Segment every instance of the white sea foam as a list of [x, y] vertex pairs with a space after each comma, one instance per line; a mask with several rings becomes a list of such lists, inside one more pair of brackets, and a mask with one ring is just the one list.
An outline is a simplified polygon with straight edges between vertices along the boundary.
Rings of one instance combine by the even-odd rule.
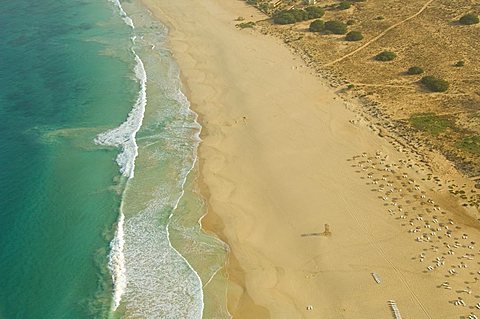
[[[140, 84], [140, 88], [136, 102], [127, 117], [126, 121], [116, 128], [100, 134], [95, 139], [96, 144], [108, 146], [120, 147], [121, 151], [117, 156], [116, 160], [120, 168], [120, 172], [128, 178], [134, 178], [135, 160], [138, 155], [138, 147], [135, 137], [142, 124], [147, 101], [146, 90], [147, 77], [143, 62], [132, 48], [136, 63], [134, 69], [135, 75]], [[110, 244], [110, 249], [108, 266], [111, 273], [113, 284], [113, 303], [112, 308], [114, 312], [119, 306], [127, 284], [124, 251], [123, 253], [125, 243], [124, 234], [124, 215], [121, 206], [119, 216], [117, 223], [117, 228], [113, 239]], [[126, 13], [118, 0], [110, 0], [115, 4], [119, 11], [121, 17], [127, 25], [134, 29], [134, 25], [132, 20]], [[135, 43], [135, 37], [132, 37], [132, 42]]]
[[[109, 131], [100, 134], [95, 138], [95, 143], [102, 145], [120, 147], [121, 151], [117, 156], [116, 160], [120, 168], [121, 173], [128, 178], [134, 178], [135, 160], [138, 154], [138, 147], [135, 137], [142, 124], [147, 101], [146, 94], [146, 86], [147, 78], [145, 69], [142, 61], [132, 49], [135, 56], [136, 64], [134, 69], [136, 77], [140, 83], [140, 89], [138, 97], [126, 120], [118, 127]], [[113, 303], [112, 308], [114, 312], [119, 305], [126, 288], [126, 274], [124, 253], [123, 251], [125, 242], [124, 237], [124, 215], [121, 207], [116, 231], [113, 239], [110, 244], [109, 267], [112, 276], [113, 284]]]
[[[161, 227], [156, 223], [158, 212], [154, 204], [146, 211], [127, 220], [126, 227], [126, 239], [128, 243], [125, 250], [128, 260], [127, 276], [128, 280], [128, 288], [124, 297], [128, 305], [127, 316], [135, 318], [155, 319], [159, 318], [166, 319], [200, 319], [203, 311], [203, 292], [198, 276], [178, 252], [171, 248], [166, 229]], [[137, 251], [139, 247], [143, 248]]]
[[[125, 256], [127, 280], [128, 287], [125, 293], [125, 301], [127, 305], [127, 316], [132, 317], [139, 317], [149, 319], [163, 318], [168, 319], [202, 319], [203, 307], [203, 296], [202, 283], [198, 274], [187, 261], [170, 243], [168, 224], [158, 222], [164, 213], [169, 211], [168, 220], [176, 210], [183, 195], [187, 177], [195, 165], [197, 158], [197, 148], [200, 141], [199, 135], [201, 127], [196, 120], [198, 116], [189, 109], [190, 105], [186, 97], [179, 88], [178, 74], [173, 73], [168, 76], [169, 82], [163, 88], [168, 98], [173, 100], [181, 107], [175, 107], [174, 112], [178, 118], [165, 128], [163, 136], [155, 136], [156, 139], [163, 142], [163, 157], [168, 150], [178, 157], [176, 167], [184, 167], [175, 174], [175, 178], [167, 180], [159, 180], [159, 185], [153, 200], [149, 203], [147, 209], [126, 221], [125, 228]], [[187, 138], [189, 143], [184, 144]]]
[[[169, 182], [159, 181], [159, 188], [164, 190], [161, 194], [157, 194], [156, 199], [147, 204], [147, 208], [126, 220], [123, 211], [123, 200], [120, 209], [120, 213], [114, 238], [110, 244], [109, 265], [114, 286], [112, 308], [114, 312], [121, 302], [125, 302], [129, 316], [150, 319], [162, 318], [171, 319], [183, 318], [188, 319], [201, 319], [203, 311], [203, 293], [201, 279], [185, 258], [172, 246], [169, 239], [168, 224], [159, 224], [159, 220], [166, 211], [171, 214], [177, 207], [183, 195], [187, 177], [195, 164], [201, 126], [197, 123], [197, 114], [191, 111], [189, 101], [180, 89], [178, 69], [171, 63], [166, 88], [168, 97], [181, 106], [174, 111], [179, 120], [166, 130], [168, 143], [180, 160], [177, 167], [183, 167], [177, 174], [174, 185]], [[123, 175], [127, 177], [126, 193], [129, 184], [128, 180], [134, 177], [135, 160], [138, 155], [136, 135], [142, 125], [147, 100], [146, 91], [147, 76], [143, 62], [132, 48], [136, 63], [134, 71], [140, 85], [138, 97], [125, 122], [116, 128], [98, 135], [94, 141], [98, 144], [121, 148], [116, 160]], [[119, 0], [110, 0], [116, 5], [124, 22], [133, 29], [135, 29], [132, 19], [126, 14]], [[144, 40], [141, 36], [137, 41], [145, 46]], [[136, 46], [136, 37], [132, 36], [132, 42]], [[157, 152], [167, 152], [164, 148]], [[157, 32], [154, 37], [159, 40]]]
[[126, 13], [123, 8], [119, 0], [109, 0], [114, 3], [117, 8], [119, 9], [120, 15], [124, 22], [133, 29], [135, 28], [132, 20]]
[[[167, 212], [169, 220], [176, 210], [183, 195], [187, 177], [195, 165], [197, 158], [197, 148], [200, 141], [199, 135], [201, 127], [196, 121], [197, 115], [190, 110], [190, 105], [186, 97], [181, 91], [178, 70], [175, 65], [171, 65], [166, 79], [162, 80], [161, 87], [166, 99], [175, 102], [169, 106], [163, 105], [158, 120], [163, 123], [165, 118], [169, 119], [159, 135], [153, 137], [160, 145], [148, 149], [158, 156], [157, 161], [173, 164], [176, 171], [174, 175], [159, 179], [154, 199], [148, 204], [148, 208], [137, 215], [127, 220], [125, 227], [126, 244], [125, 253], [128, 286], [125, 295], [128, 316], [150, 319], [169, 318], [201, 319], [203, 311], [203, 293], [201, 279], [185, 258], [172, 246], [169, 237], [168, 223], [164, 219]], [[159, 223], [160, 218], [163, 222]]]
[[113, 307], [114, 312], [120, 304], [122, 295], [124, 294], [127, 285], [126, 276], [125, 261], [124, 252], [123, 252], [125, 243], [124, 236], [124, 214], [120, 213], [114, 238], [111, 242], [110, 245], [109, 263], [108, 264], [111, 274], [114, 285], [113, 300]]
[[121, 151], [118, 155], [116, 160], [120, 168], [121, 173], [128, 178], [134, 178], [135, 159], [138, 154], [138, 147], [135, 138], [136, 134], [141, 127], [144, 115], [146, 103], [147, 103], [146, 90], [147, 77], [143, 62], [136, 53], [132, 50], [135, 56], [136, 65], [134, 70], [136, 77], [140, 83], [140, 91], [136, 102], [125, 121], [118, 127], [98, 135], [95, 139], [95, 143], [100, 145], [120, 147]]

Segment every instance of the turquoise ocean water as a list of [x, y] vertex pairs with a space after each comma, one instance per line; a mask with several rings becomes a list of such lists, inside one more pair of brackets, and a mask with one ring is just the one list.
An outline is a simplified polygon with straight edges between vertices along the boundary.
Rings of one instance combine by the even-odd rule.
[[[151, 17], [149, 12], [134, 2], [125, 3], [91, 0], [2, 1], [0, 13], [2, 46], [0, 52], [0, 239], [0, 319], [115, 318], [202, 318], [229, 318], [224, 303], [224, 286], [219, 276], [226, 249], [222, 242], [201, 232], [198, 220], [204, 213], [204, 202], [195, 191], [196, 157], [200, 128], [182, 90], [178, 69], [167, 46], [167, 29]], [[211, 296], [204, 299], [204, 290]]]
[[2, 1], [0, 13], [2, 46], [0, 52], [0, 163], [0, 309], [0, 318], [86, 318], [105, 315], [109, 308], [111, 287], [108, 283], [108, 271], [105, 267], [114, 223], [116, 219], [120, 198], [112, 182], [119, 174], [114, 160], [117, 151], [96, 148], [92, 141], [97, 132], [123, 121], [131, 107], [139, 86], [131, 77], [132, 63], [128, 47], [130, 29], [115, 15], [109, 2], [95, 1], [42, 0], [38, 1], [19, 0], [15, 1]]

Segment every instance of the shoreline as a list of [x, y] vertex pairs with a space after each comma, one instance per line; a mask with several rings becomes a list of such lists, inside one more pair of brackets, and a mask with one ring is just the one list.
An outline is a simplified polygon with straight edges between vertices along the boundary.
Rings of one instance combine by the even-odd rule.
[[[192, 240], [199, 245], [206, 244], [204, 238], [200, 238], [194, 230], [188, 231], [193, 224], [186, 224], [180, 231], [174, 227], [183, 227], [181, 223], [175, 224], [172, 220], [175, 211], [182, 211], [184, 217], [199, 207], [185, 199], [187, 181], [196, 164], [196, 152], [199, 142], [200, 127], [186, 97], [183, 92], [178, 67], [171, 55], [165, 41], [167, 29], [164, 25], [152, 17], [147, 9], [137, 2], [125, 3], [125, 11], [119, 2], [115, 2], [123, 22], [132, 29], [130, 50], [136, 61], [134, 72], [140, 83], [140, 92], [134, 108], [128, 113], [128, 118], [119, 127], [105, 133], [107, 142], [116, 141], [116, 132], [135, 128], [134, 134], [125, 137], [127, 145], [135, 146], [127, 160], [132, 160], [131, 171], [120, 169], [122, 173], [132, 173], [127, 177], [133, 177], [133, 166], [138, 164], [134, 178], [128, 179], [128, 186], [122, 196], [121, 208], [114, 239], [111, 243], [110, 262], [114, 293], [112, 305], [112, 317], [131, 317], [141, 316], [148, 318], [163, 316], [198, 318], [204, 310], [202, 280], [185, 256], [172, 243], [171, 238], [179, 233], [182, 237], [180, 243], [187, 247]], [[117, 162], [121, 164], [129, 147], [126, 151], [119, 154]], [[133, 117], [137, 115], [137, 108], [141, 109], [141, 118]], [[198, 253], [204, 253], [200, 247]]]
[[[321, 312], [336, 316], [358, 316], [388, 314], [388, 308], [377, 300], [374, 286], [364, 289], [372, 299], [366, 303], [364, 312], [358, 312], [359, 303], [348, 299], [354, 284], [362, 283], [369, 270], [344, 269], [337, 271], [332, 266], [336, 264], [345, 265], [352, 258], [365, 266], [373, 259], [387, 268], [385, 278], [392, 281], [399, 280], [405, 287], [404, 291], [389, 283], [385, 289], [403, 303], [415, 303], [417, 307], [399, 307], [402, 311], [414, 317], [430, 317], [430, 312], [456, 313], [445, 304], [438, 305], [427, 297], [433, 290], [420, 287], [418, 283], [432, 283], [421, 272], [417, 264], [401, 260], [404, 254], [413, 255], [417, 251], [416, 244], [399, 235], [403, 244], [401, 256], [384, 251], [391, 245], [376, 241], [389, 234], [375, 226], [361, 223], [362, 218], [378, 218], [389, 231], [398, 231], [390, 219], [371, 212], [381, 209], [382, 205], [353, 172], [345, 172], [348, 167], [345, 163], [362, 154], [345, 144], [345, 137], [352, 138], [359, 134], [364, 138], [362, 146], [372, 158], [380, 149], [398, 162], [405, 154], [396, 154], [394, 148], [376, 135], [344, 105], [324, 83], [308, 74], [312, 71], [297, 61], [290, 51], [278, 41], [247, 30], [236, 30], [233, 25], [236, 13], [255, 14], [256, 10], [238, 2], [221, 5], [214, 0], [204, 4], [191, 4], [193, 10], [214, 15], [220, 13], [222, 26], [228, 28], [224, 35], [239, 36], [230, 45], [239, 40], [254, 41], [251, 51], [258, 47], [269, 50], [267, 54], [254, 53], [241, 61], [245, 62], [252, 57], [266, 58], [261, 62], [251, 61], [259, 70], [268, 59], [268, 53], [291, 58], [286, 62], [295, 79], [306, 82], [307, 92], [297, 85], [290, 85], [304, 93], [313, 95], [307, 97], [280, 96], [290, 101], [299, 101], [316, 104], [306, 110], [290, 109], [293, 114], [281, 113], [275, 107], [267, 110], [243, 107], [239, 101], [245, 93], [250, 99], [268, 102], [262, 95], [262, 90], [248, 91], [253, 87], [231, 88], [244, 83], [234, 81], [234, 75], [215, 73], [225, 66], [212, 60], [212, 50], [200, 48], [198, 53], [192, 46], [203, 43], [198, 40], [189, 46], [185, 35], [180, 35], [176, 23], [186, 28], [187, 22], [171, 22], [183, 18], [181, 12], [186, 4], [172, 4], [171, 10], [165, 10], [170, 4], [156, 4], [152, 1], [144, 0], [144, 4], [169, 26], [172, 48], [181, 70], [185, 90], [202, 126], [202, 143], [199, 148], [200, 184], [202, 195], [207, 199], [208, 211], [202, 222], [203, 227], [230, 245], [232, 251], [227, 270], [231, 282], [229, 288], [229, 311], [235, 317], [254, 316], [258, 318], [311, 317], [319, 305], [315, 304], [312, 312], [308, 308], [312, 294], [326, 308]], [[313, 243], [298, 238], [299, 232], [316, 221], [315, 211], [326, 206], [338, 213], [338, 205], [349, 211], [350, 218], [361, 224], [362, 231], [352, 228], [352, 224], [335, 214], [326, 213], [321, 217], [334, 225], [333, 237]], [[282, 173], [284, 168], [297, 169], [289, 163], [307, 164], [297, 171], [302, 180], [270, 190], [275, 185], [264, 182], [257, 174], [276, 183], [283, 183], [275, 177], [264, 173], [265, 167], [256, 160], [257, 155], [275, 168], [272, 173]], [[275, 120], [270, 115], [275, 114], [291, 126], [292, 133], [310, 140], [295, 148], [297, 141], [284, 134], [285, 139], [269, 136], [271, 131], [282, 135], [282, 125], [263, 128], [263, 122], [256, 118]], [[315, 144], [317, 136], [312, 134], [334, 132], [335, 141], [320, 141], [326, 146], [340, 146], [331, 159], [321, 157], [323, 152]], [[296, 217], [263, 196], [289, 196], [294, 193], [293, 199], [282, 201], [292, 211], [305, 210], [304, 220], [292, 225]], [[319, 166], [313, 161], [317, 155], [322, 166], [347, 175], [340, 181], [332, 180], [332, 173], [326, 177], [317, 172], [310, 177], [306, 171]], [[353, 242], [360, 242], [371, 248], [365, 250], [365, 256], [358, 256], [350, 238], [346, 238], [342, 232], [349, 229], [355, 233]], [[352, 200], [314, 192], [314, 185], [321, 185], [333, 192], [357, 197]], [[236, 79], [253, 81], [261, 87], [260, 79], [243, 75], [241, 70], [234, 69]], [[348, 247], [338, 261], [331, 262], [332, 252]], [[205, 41], [209, 30], [188, 34]], [[308, 196], [296, 193], [304, 182], [308, 183]], [[369, 198], [372, 202], [357, 204], [364, 209], [360, 212], [351, 204]], [[346, 282], [340, 272], [353, 271], [350, 283]], [[316, 129], [317, 124], [332, 125], [336, 126], [326, 131]], [[323, 261], [308, 256], [319, 250], [319, 246]], [[315, 280], [307, 280], [320, 277], [327, 288], [320, 288]], [[321, 103], [311, 99], [321, 93], [326, 95]], [[212, 112], [206, 102], [213, 103], [221, 116]], [[269, 161], [277, 157], [287, 159], [280, 164]], [[248, 168], [240, 172], [236, 158]], [[276, 211], [284, 214], [282, 221], [276, 221]], [[314, 264], [305, 271], [301, 261]], [[283, 85], [278, 79], [268, 78], [272, 83]], [[226, 50], [219, 41], [212, 46]], [[279, 240], [268, 247], [265, 240]], [[298, 204], [305, 199], [311, 200], [313, 204]], [[450, 297], [441, 296], [438, 301], [447, 302]], [[253, 67], [245, 67], [246, 73], [256, 71]], [[271, 97], [279, 105], [283, 106], [281, 99]], [[275, 157], [262, 152], [275, 152], [280, 148]], [[328, 269], [329, 276], [322, 275], [322, 269]], [[280, 74], [289, 74], [285, 65]], [[289, 286], [291, 282], [303, 283], [299, 286]], [[295, 228], [294, 234], [281, 233]], [[297, 178], [296, 174], [284, 174], [290, 178]], [[410, 293], [414, 285], [420, 292]], [[357, 123], [348, 122], [352, 117], [358, 119]], [[264, 210], [269, 212], [264, 216], [257, 215]], [[228, 59], [229, 55], [223, 52], [221, 58]], [[211, 60], [200, 60], [201, 54]], [[207, 63], [206, 67], [198, 68], [200, 63]], [[248, 139], [263, 143], [259, 146]], [[285, 62], [276, 56], [272, 60]], [[342, 231], [337, 240], [337, 228]], [[291, 155], [292, 150], [303, 154]], [[234, 211], [236, 215], [227, 214], [228, 210]], [[249, 51], [243, 49], [242, 54], [247, 55]], [[422, 176], [417, 171], [411, 175]], [[240, 196], [231, 194], [245, 192]], [[221, 77], [219, 82], [213, 75]], [[281, 95], [283, 91], [273, 91]]]

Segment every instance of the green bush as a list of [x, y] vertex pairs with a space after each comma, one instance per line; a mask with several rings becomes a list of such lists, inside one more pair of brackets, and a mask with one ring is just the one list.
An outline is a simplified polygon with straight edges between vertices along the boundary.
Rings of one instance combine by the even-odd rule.
[[445, 117], [438, 116], [434, 113], [416, 113], [411, 116], [409, 120], [412, 126], [419, 130], [427, 132], [433, 135], [437, 135], [446, 131], [448, 127], [453, 127], [452, 121]]
[[258, 9], [265, 13], [268, 13], [270, 8], [268, 4], [269, 3], [261, 3], [257, 6], [258, 8]]
[[310, 19], [316, 19], [320, 18], [324, 15], [324, 11], [322, 8], [314, 6], [309, 7], [305, 8], [306, 13], [307, 12], [309, 20]]
[[334, 34], [343, 34], [347, 33], [347, 26], [343, 22], [335, 20], [330, 20], [332, 21], [327, 21], [324, 26], [325, 28], [325, 30], [329, 31]]
[[463, 138], [459, 141], [455, 145], [460, 148], [475, 154], [480, 155], [480, 135], [476, 135], [472, 136], [468, 136]]
[[363, 39], [364, 38], [360, 31], [351, 31], [347, 33], [345, 39], [348, 41], [359, 41]]
[[437, 78], [433, 76], [426, 76], [421, 79], [421, 83], [432, 92], [443, 92], [447, 91], [449, 87], [449, 83], [443, 79]]
[[306, 11], [298, 9], [292, 9], [288, 11], [293, 14], [297, 22], [303, 21], [308, 19], [308, 13]]
[[348, 1], [344, 1], [340, 3], [337, 8], [340, 10], [346, 10], [350, 8], [351, 6], [351, 2]]
[[[283, 10], [278, 12], [273, 15], [273, 20], [275, 24], [291, 24], [297, 22], [304, 21], [312, 18], [313, 17], [321, 17], [324, 13], [322, 9], [317, 7], [309, 7], [305, 10], [297, 9]], [[305, 11], [308, 9], [310, 11]]]
[[383, 51], [375, 56], [375, 60], [380, 61], [391, 61], [395, 59], [396, 58], [396, 54], [394, 52], [388, 51]]
[[412, 75], [416, 75], [421, 74], [425, 71], [420, 67], [416, 66], [412, 66], [414, 67], [410, 67], [407, 71], [407, 74]]
[[465, 25], [471, 25], [479, 23], [479, 17], [476, 15], [471, 13], [463, 16], [459, 19], [459, 23]]
[[309, 29], [312, 32], [319, 32], [323, 30], [324, 30], [324, 22], [321, 20], [315, 20], [310, 24]]
[[280, 24], [282, 25], [295, 23], [296, 22], [296, 18], [295, 17], [292, 13], [286, 12], [278, 12], [280, 13], [276, 13], [273, 17], [273, 20], [275, 24]]
[[465, 64], [466, 63], [462, 60], [458, 61], [454, 64], [454, 66], [459, 67], [463, 67]]

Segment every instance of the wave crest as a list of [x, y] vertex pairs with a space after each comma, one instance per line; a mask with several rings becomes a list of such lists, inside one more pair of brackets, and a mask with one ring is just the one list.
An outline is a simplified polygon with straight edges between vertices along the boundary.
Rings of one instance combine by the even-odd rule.
[[136, 102], [125, 121], [118, 127], [98, 135], [95, 139], [96, 144], [108, 146], [121, 147], [121, 151], [117, 156], [116, 160], [120, 168], [121, 173], [128, 178], [134, 178], [135, 159], [138, 155], [138, 146], [135, 137], [142, 124], [145, 108], [147, 102], [146, 91], [147, 75], [142, 61], [136, 53], [132, 50], [134, 52], [136, 64], [134, 69], [136, 77], [140, 83], [140, 91]]

